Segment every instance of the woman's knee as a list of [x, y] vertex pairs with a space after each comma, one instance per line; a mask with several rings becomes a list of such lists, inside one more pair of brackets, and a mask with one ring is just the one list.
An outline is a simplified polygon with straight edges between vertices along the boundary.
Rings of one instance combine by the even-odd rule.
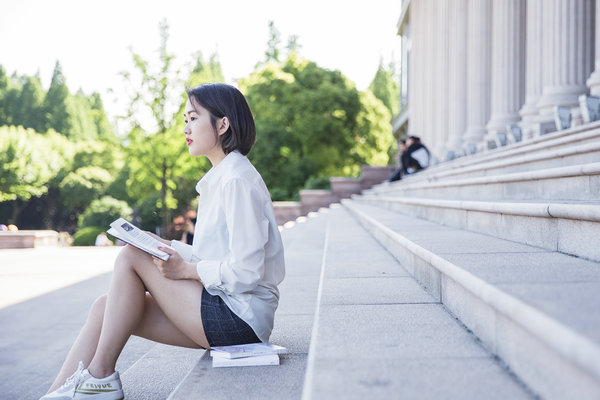
[[141, 251], [130, 245], [125, 245], [120, 251], [115, 261], [114, 268], [115, 266], [115, 272], [122, 269], [129, 269], [133, 267], [137, 260], [139, 260], [142, 253]]

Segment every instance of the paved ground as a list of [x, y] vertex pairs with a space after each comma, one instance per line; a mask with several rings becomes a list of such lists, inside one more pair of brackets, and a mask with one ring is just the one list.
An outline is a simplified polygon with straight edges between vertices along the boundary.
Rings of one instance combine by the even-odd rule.
[[119, 251], [120, 247], [72, 247], [66, 248], [49, 247], [34, 249], [0, 249], [0, 309], [74, 284], [112, 271], [113, 261]]
[[[120, 248], [53, 248], [0, 250], [0, 391], [2, 399], [38, 399], [48, 388], [85, 319], [90, 306], [95, 298], [107, 291], [113, 262]], [[127, 344], [124, 358], [119, 361], [118, 368], [125, 369], [147, 352], [151, 345], [142, 339], [135, 338]]]

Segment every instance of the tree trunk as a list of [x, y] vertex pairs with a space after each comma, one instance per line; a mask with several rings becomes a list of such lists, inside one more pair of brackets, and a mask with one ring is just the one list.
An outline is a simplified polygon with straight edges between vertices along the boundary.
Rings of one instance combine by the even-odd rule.
[[21, 200], [17, 199], [16, 198], [13, 202], [13, 211], [10, 223], [18, 226], [18, 218], [24, 206], [19, 204]]
[[54, 188], [50, 187], [46, 196], [46, 205], [44, 219], [44, 229], [54, 229], [54, 218], [57, 212], [57, 207], [59, 192], [58, 188]]

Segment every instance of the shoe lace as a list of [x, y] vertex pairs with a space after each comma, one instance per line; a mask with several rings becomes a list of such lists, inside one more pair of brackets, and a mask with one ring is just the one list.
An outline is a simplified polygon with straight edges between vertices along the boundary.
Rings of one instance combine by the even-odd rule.
[[81, 376], [84, 369], [84, 366], [82, 361], [80, 361], [78, 365], [78, 368], [73, 375], [66, 379], [65, 383], [61, 386], [61, 389], [72, 385], [76, 386]]

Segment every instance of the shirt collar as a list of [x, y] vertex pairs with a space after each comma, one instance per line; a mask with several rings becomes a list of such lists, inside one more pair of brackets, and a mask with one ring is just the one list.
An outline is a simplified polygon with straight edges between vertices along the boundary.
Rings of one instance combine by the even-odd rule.
[[237, 160], [244, 157], [238, 150], [234, 150], [225, 156], [225, 157], [216, 167], [212, 167], [198, 182], [196, 186], [197, 193], [200, 193], [201, 188], [206, 187], [214, 184], [219, 181], [221, 177], [229, 171]]

